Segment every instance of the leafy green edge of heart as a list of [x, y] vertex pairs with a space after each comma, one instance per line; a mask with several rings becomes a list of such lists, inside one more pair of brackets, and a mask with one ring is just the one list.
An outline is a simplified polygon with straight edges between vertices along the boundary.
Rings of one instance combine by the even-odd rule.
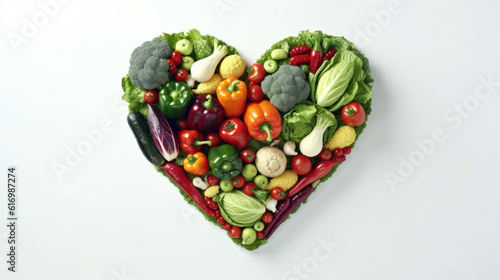
[[[362, 59], [363, 63], [363, 69], [367, 74], [364, 81], [371, 89], [373, 81], [370, 74], [369, 60], [359, 51], [355, 48], [353, 43], [341, 37], [325, 34], [320, 31], [313, 32], [306, 30], [301, 32], [296, 36], [291, 36], [283, 39], [272, 45], [256, 62], [262, 64], [267, 60], [271, 58], [271, 51], [280, 48], [286, 43], [291, 46], [302, 45], [313, 47], [317, 36], [321, 36], [332, 39], [332, 47], [337, 50], [346, 49], [352, 51]], [[218, 40], [219, 44], [226, 45], [228, 49], [228, 55], [234, 54], [238, 54], [237, 49], [214, 37], [209, 35], [201, 35], [199, 31], [195, 29], [191, 29], [187, 33], [183, 32], [168, 34], [164, 33], [160, 38], [166, 40], [171, 46], [175, 46], [175, 42], [185, 38], [191, 41], [195, 45], [206, 45], [203, 49], [192, 54], [193, 58], [200, 59], [211, 54], [213, 50], [208, 47], [212, 45], [213, 40]], [[122, 81], [122, 86], [125, 92], [122, 99], [130, 103], [129, 107], [129, 111], [139, 111], [145, 115], [146, 102], [133, 102], [141, 94], [130, 88], [129, 79], [126, 75]], [[206, 220], [212, 222], [219, 228], [221, 227], [216, 218], [211, 217], [204, 213], [191, 199], [162, 169], [155, 167], [157, 171], [167, 177], [170, 182], [178, 188], [180, 193], [184, 198], [186, 202], [192, 205], [204, 216]], [[371, 98], [362, 104], [366, 114], [366, 121], [360, 126], [354, 128], [356, 132], [356, 140], [351, 146], [353, 149], [359, 137], [365, 128], [371, 111]], [[267, 243], [267, 239], [258, 239], [253, 243], [249, 245], [244, 245], [241, 238], [233, 238], [228, 235], [235, 244], [239, 245], [248, 250], [252, 251]], [[270, 144], [265, 142], [251, 141], [248, 147], [255, 150]], [[329, 173], [320, 180], [320, 184], [329, 179], [336, 171], [342, 162], [333, 168]], [[334, 113], [338, 123], [338, 127], [345, 125], [340, 116], [340, 109]], [[302, 205], [307, 203], [307, 200], [300, 205], [286, 218], [285, 222], [289, 219], [291, 215], [298, 211]], [[281, 61], [277, 61], [279, 65], [289, 64], [287, 59]], [[178, 160], [175, 162], [182, 166], [182, 160]], [[308, 70], [308, 66], [302, 66], [303, 70]], [[182, 150], [178, 158], [182, 159]], [[241, 78], [246, 80], [246, 76]], [[192, 180], [192, 175], [188, 174]], [[315, 187], [314, 191], [318, 190]]]

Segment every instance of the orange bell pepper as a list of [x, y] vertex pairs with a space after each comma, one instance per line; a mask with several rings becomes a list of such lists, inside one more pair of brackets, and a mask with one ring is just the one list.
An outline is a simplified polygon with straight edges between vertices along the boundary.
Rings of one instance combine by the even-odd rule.
[[244, 117], [244, 121], [247, 126], [249, 134], [254, 138], [259, 141], [263, 141], [265, 140], [270, 141], [274, 139], [280, 135], [282, 127], [282, 120], [279, 112], [277, 108], [272, 105], [268, 100], [264, 100], [259, 102], [251, 102], [247, 107]]
[[194, 175], [204, 176], [209, 170], [209, 165], [208, 160], [206, 155], [201, 152], [197, 152], [193, 154], [188, 154], [186, 158], [183, 161], [183, 165], [185, 170], [190, 173]]
[[224, 80], [218, 85], [217, 91], [217, 98], [224, 109], [224, 113], [226, 118], [239, 117], [244, 113], [245, 108], [247, 96], [247, 87], [245, 83], [241, 81], [234, 77], [231, 77]]

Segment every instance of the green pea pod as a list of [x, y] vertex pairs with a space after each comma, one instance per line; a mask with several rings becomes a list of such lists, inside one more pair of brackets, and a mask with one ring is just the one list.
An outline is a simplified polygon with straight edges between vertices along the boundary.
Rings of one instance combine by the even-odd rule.
[[159, 106], [160, 110], [165, 117], [172, 119], [177, 119], [186, 116], [187, 111], [189, 107], [193, 95], [189, 86], [183, 82], [173, 81], [168, 83], [162, 87], [159, 93]]
[[237, 151], [235, 147], [229, 144], [224, 144], [210, 149], [208, 155], [209, 164], [211, 168], [213, 173], [217, 178], [222, 179], [230, 179], [235, 177], [241, 173], [242, 167], [242, 162]]

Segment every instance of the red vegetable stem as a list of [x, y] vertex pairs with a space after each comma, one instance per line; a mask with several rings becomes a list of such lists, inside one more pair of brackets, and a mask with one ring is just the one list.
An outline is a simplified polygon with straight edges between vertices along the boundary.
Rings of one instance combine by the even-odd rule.
[[315, 43], [313, 50], [311, 51], [310, 70], [311, 74], [312, 72], [314, 75], [321, 65], [323, 60], [323, 54], [321, 46], [321, 40], [318, 38]]
[[290, 204], [278, 219], [272, 227], [270, 231], [267, 235], [265, 235], [266, 240], [268, 240], [276, 230], [286, 219], [302, 202], [308, 198], [313, 191], [313, 186], [309, 185], [294, 196], [290, 199]]
[[216, 216], [214, 210], [210, 209], [200, 193], [198, 191], [189, 179], [183, 169], [179, 166], [175, 164], [168, 162], [159, 167], [161, 168], [178, 184], [195, 203], [197, 205], [208, 215], [212, 217]]
[[310, 62], [311, 60], [311, 55], [309, 54], [300, 54], [302, 55], [297, 55], [293, 57], [289, 60], [289, 64], [291, 65], [298, 66], [296, 65], [306, 64]]
[[323, 161], [319, 162], [309, 173], [305, 175], [298, 181], [295, 184], [288, 192], [288, 198], [296, 194], [301, 190], [310, 184], [328, 174], [334, 166], [340, 162], [340, 159], [334, 158], [333, 160]]
[[336, 50], [332, 48], [333, 49], [329, 49], [326, 53], [323, 59], [323, 61], [330, 60], [333, 56], [335, 54]]
[[302, 54], [310, 53], [312, 50], [312, 48], [308, 46], [303, 45], [301, 46], [297, 46], [292, 48], [289, 53], [291, 57]]

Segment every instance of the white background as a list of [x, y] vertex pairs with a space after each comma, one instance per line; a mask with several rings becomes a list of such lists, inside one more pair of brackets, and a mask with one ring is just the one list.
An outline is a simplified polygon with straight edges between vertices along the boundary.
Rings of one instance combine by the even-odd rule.
[[[0, 166], [5, 174], [9, 165], [17, 166], [19, 204], [17, 273], [7, 272], [6, 181], [0, 192], [0, 279], [91, 279], [95, 280], [156, 279], [275, 279], [486, 280], [500, 278], [500, 212], [498, 175], [500, 86], [498, 82], [488, 90], [482, 86], [481, 78], [500, 81], [499, 3], [494, 1], [403, 1], [396, 10], [388, 8], [390, 1], [245, 1], [230, 0], [188, 1], [66, 1], [43, 23], [43, 9], [38, 1], [2, 0], [0, 4], [0, 73], [1, 111]], [[222, 230], [204, 220], [201, 214], [186, 206], [179, 192], [144, 159], [126, 123], [126, 105], [121, 100], [121, 77], [127, 73], [130, 54], [136, 46], [164, 32], [188, 31], [191, 27], [215, 36], [236, 47], [249, 65], [276, 41], [305, 29], [319, 30], [353, 40], [370, 60], [374, 80], [373, 109], [366, 129], [347, 161], [332, 178], [313, 194], [306, 205], [277, 231], [268, 244], [253, 252], [235, 246]], [[101, 121], [112, 125], [84, 157], [59, 179], [52, 165], [65, 164], [69, 151], [87, 141], [84, 132], [98, 129]], [[422, 158], [416, 142], [430, 139], [435, 128], [446, 138]], [[17, 46], [8, 40], [14, 36], [24, 36], [21, 29], [35, 17], [39, 27]], [[332, 252], [320, 251], [323, 261], [316, 260], [315, 251], [320, 245], [320, 239], [338, 244]], [[398, 172], [401, 161], [413, 161], [414, 171]], [[388, 173], [402, 177], [393, 187], [385, 177]], [[464, 102], [468, 104], [462, 116], [452, 111]], [[476, 89], [483, 94], [480, 101], [474, 95]], [[299, 267], [303, 274], [294, 274], [293, 266]]]

